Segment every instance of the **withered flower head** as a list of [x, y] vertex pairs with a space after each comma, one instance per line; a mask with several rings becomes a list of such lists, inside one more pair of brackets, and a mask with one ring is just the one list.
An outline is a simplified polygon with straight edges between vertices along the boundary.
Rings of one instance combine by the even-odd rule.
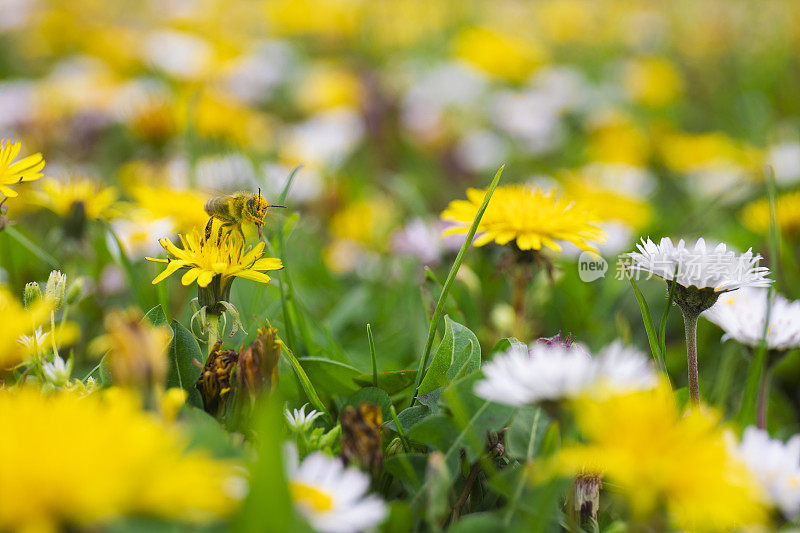
[[205, 364], [202, 368], [202, 373], [195, 386], [200, 393], [205, 411], [215, 417], [219, 417], [224, 413], [226, 402], [231, 390], [231, 377], [239, 357], [238, 353], [233, 350], [221, 350], [222, 342], [216, 342]]
[[550, 346], [562, 346], [565, 348], [571, 348], [575, 344], [575, 340], [570, 333], [566, 335], [568, 336], [562, 338], [561, 331], [555, 335], [551, 337], [542, 337], [536, 340], [537, 343], [544, 344]]
[[242, 397], [247, 396], [253, 401], [261, 391], [273, 389], [277, 382], [277, 366], [281, 351], [281, 341], [277, 336], [277, 329], [271, 327], [267, 325], [259, 329], [255, 340], [249, 346], [240, 348], [238, 367], [236, 374], [236, 384]]
[[368, 470], [375, 472], [381, 468], [383, 458], [381, 446], [382, 442], [380, 427], [383, 423], [381, 409], [380, 407], [368, 402], [362, 402], [357, 409], [349, 405], [342, 413], [340, 419], [342, 430], [342, 456], [347, 464], [353, 462]]
[[107, 353], [107, 360], [113, 383], [118, 386], [138, 388], [144, 390], [154, 390], [162, 388], [166, 378], [167, 366], [166, 350], [170, 339], [170, 330], [165, 326], [154, 326], [145, 320], [138, 309], [112, 311], [105, 318], [106, 334], [93, 341], [92, 350], [99, 354]]
[[576, 477], [574, 484], [574, 509], [586, 518], [596, 518], [599, 504], [599, 494], [602, 487], [602, 481], [599, 475], [591, 473], [582, 473]]

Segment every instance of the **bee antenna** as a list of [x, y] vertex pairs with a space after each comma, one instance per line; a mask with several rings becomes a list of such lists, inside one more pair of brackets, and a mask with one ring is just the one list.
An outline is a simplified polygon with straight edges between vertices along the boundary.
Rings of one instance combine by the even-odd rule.
[[285, 208], [288, 206], [282, 205], [270, 205], [267, 207], [274, 208]]
[[261, 197], [260, 193], [261, 189], [262, 188], [258, 187], [258, 194], [259, 198]]

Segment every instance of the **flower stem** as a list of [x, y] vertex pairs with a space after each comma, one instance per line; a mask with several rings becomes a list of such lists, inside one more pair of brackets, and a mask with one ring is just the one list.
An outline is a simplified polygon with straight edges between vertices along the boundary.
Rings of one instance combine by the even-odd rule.
[[525, 327], [526, 323], [525, 297], [528, 283], [527, 282], [526, 270], [524, 265], [518, 265], [515, 277], [512, 298], [512, 304], [514, 312], [514, 335], [524, 340], [527, 336]]
[[210, 355], [215, 345], [219, 339], [219, 333], [218, 329], [219, 315], [217, 314], [210, 313], [207, 315], [208, 323], [208, 354]]
[[766, 429], [766, 424], [768, 405], [769, 393], [772, 371], [772, 367], [768, 365], [762, 374], [759, 389], [757, 403], [757, 427], [760, 429]]
[[683, 314], [685, 327], [688, 368], [688, 372], [690, 395], [693, 407], [699, 405], [699, 382], [697, 352], [697, 326], [699, 314], [688, 313], [684, 310]]

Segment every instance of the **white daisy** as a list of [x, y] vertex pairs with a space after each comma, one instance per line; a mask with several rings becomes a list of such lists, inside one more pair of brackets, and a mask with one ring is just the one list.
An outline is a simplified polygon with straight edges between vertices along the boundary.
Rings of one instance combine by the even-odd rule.
[[758, 266], [761, 256], [753, 253], [751, 248], [741, 255], [729, 250], [723, 242], [713, 248], [707, 247], [704, 238], [699, 238], [693, 247], [688, 247], [682, 238], [675, 246], [670, 239], [665, 237], [657, 245], [649, 238], [636, 245], [639, 251], [627, 254], [633, 261], [632, 270], [651, 274], [668, 281], [672, 281], [677, 266], [677, 284], [686, 287], [692, 286], [699, 289], [710, 288], [717, 292], [729, 291], [748, 286], [765, 287], [772, 281], [766, 278], [770, 270], [766, 267]]
[[795, 518], [800, 512], [800, 435], [795, 435], [785, 443], [776, 439], [771, 439], [766, 431], [751, 426], [745, 429], [741, 441], [736, 448], [736, 452], [761, 483], [768, 494], [771, 501], [789, 519]]
[[545, 400], [554, 401], [579, 395], [594, 389], [602, 389], [604, 393], [627, 390], [638, 390], [650, 388], [656, 384], [657, 378], [646, 356], [637, 350], [623, 347], [620, 342], [615, 342], [604, 349], [599, 356], [593, 358], [579, 346], [566, 347], [561, 344], [535, 343], [528, 349], [516, 347], [497, 357], [483, 366], [485, 379], [475, 385], [476, 394], [486, 399], [510, 405], [519, 406]]
[[292, 499], [296, 507], [316, 530], [325, 533], [354, 533], [371, 529], [383, 521], [387, 513], [386, 504], [380, 497], [368, 494], [371, 479], [368, 475], [354, 468], [345, 468], [340, 459], [328, 456], [320, 451], [308, 455], [300, 464], [295, 447], [289, 445], [285, 449], [287, 472]]
[[284, 408], [284, 415], [291, 429], [298, 431], [305, 431], [309, 429], [314, 420], [322, 415], [322, 413], [315, 410], [312, 410], [306, 414], [305, 410], [308, 404], [304, 404], [300, 409], [294, 409], [290, 412], [288, 408]]
[[[763, 288], [744, 288], [721, 297], [703, 316], [724, 330], [725, 334], [721, 340], [734, 339], [742, 344], [753, 347], [757, 346], [764, 335], [765, 324], [767, 317], [767, 308], [768, 290]], [[775, 294], [772, 301], [766, 338], [768, 348], [772, 350], [790, 350], [800, 346], [800, 301], [791, 301], [779, 294]]]

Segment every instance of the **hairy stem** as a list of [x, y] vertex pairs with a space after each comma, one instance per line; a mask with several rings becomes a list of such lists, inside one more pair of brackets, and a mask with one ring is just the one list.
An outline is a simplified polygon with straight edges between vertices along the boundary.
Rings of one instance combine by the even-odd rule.
[[207, 314], [208, 324], [208, 354], [210, 355], [215, 345], [219, 339], [219, 333], [218, 329], [219, 315], [211, 313]]
[[693, 406], [699, 405], [699, 382], [697, 352], [697, 332], [698, 314], [684, 312], [683, 313], [685, 329], [688, 366], [688, 375], [691, 400]]

